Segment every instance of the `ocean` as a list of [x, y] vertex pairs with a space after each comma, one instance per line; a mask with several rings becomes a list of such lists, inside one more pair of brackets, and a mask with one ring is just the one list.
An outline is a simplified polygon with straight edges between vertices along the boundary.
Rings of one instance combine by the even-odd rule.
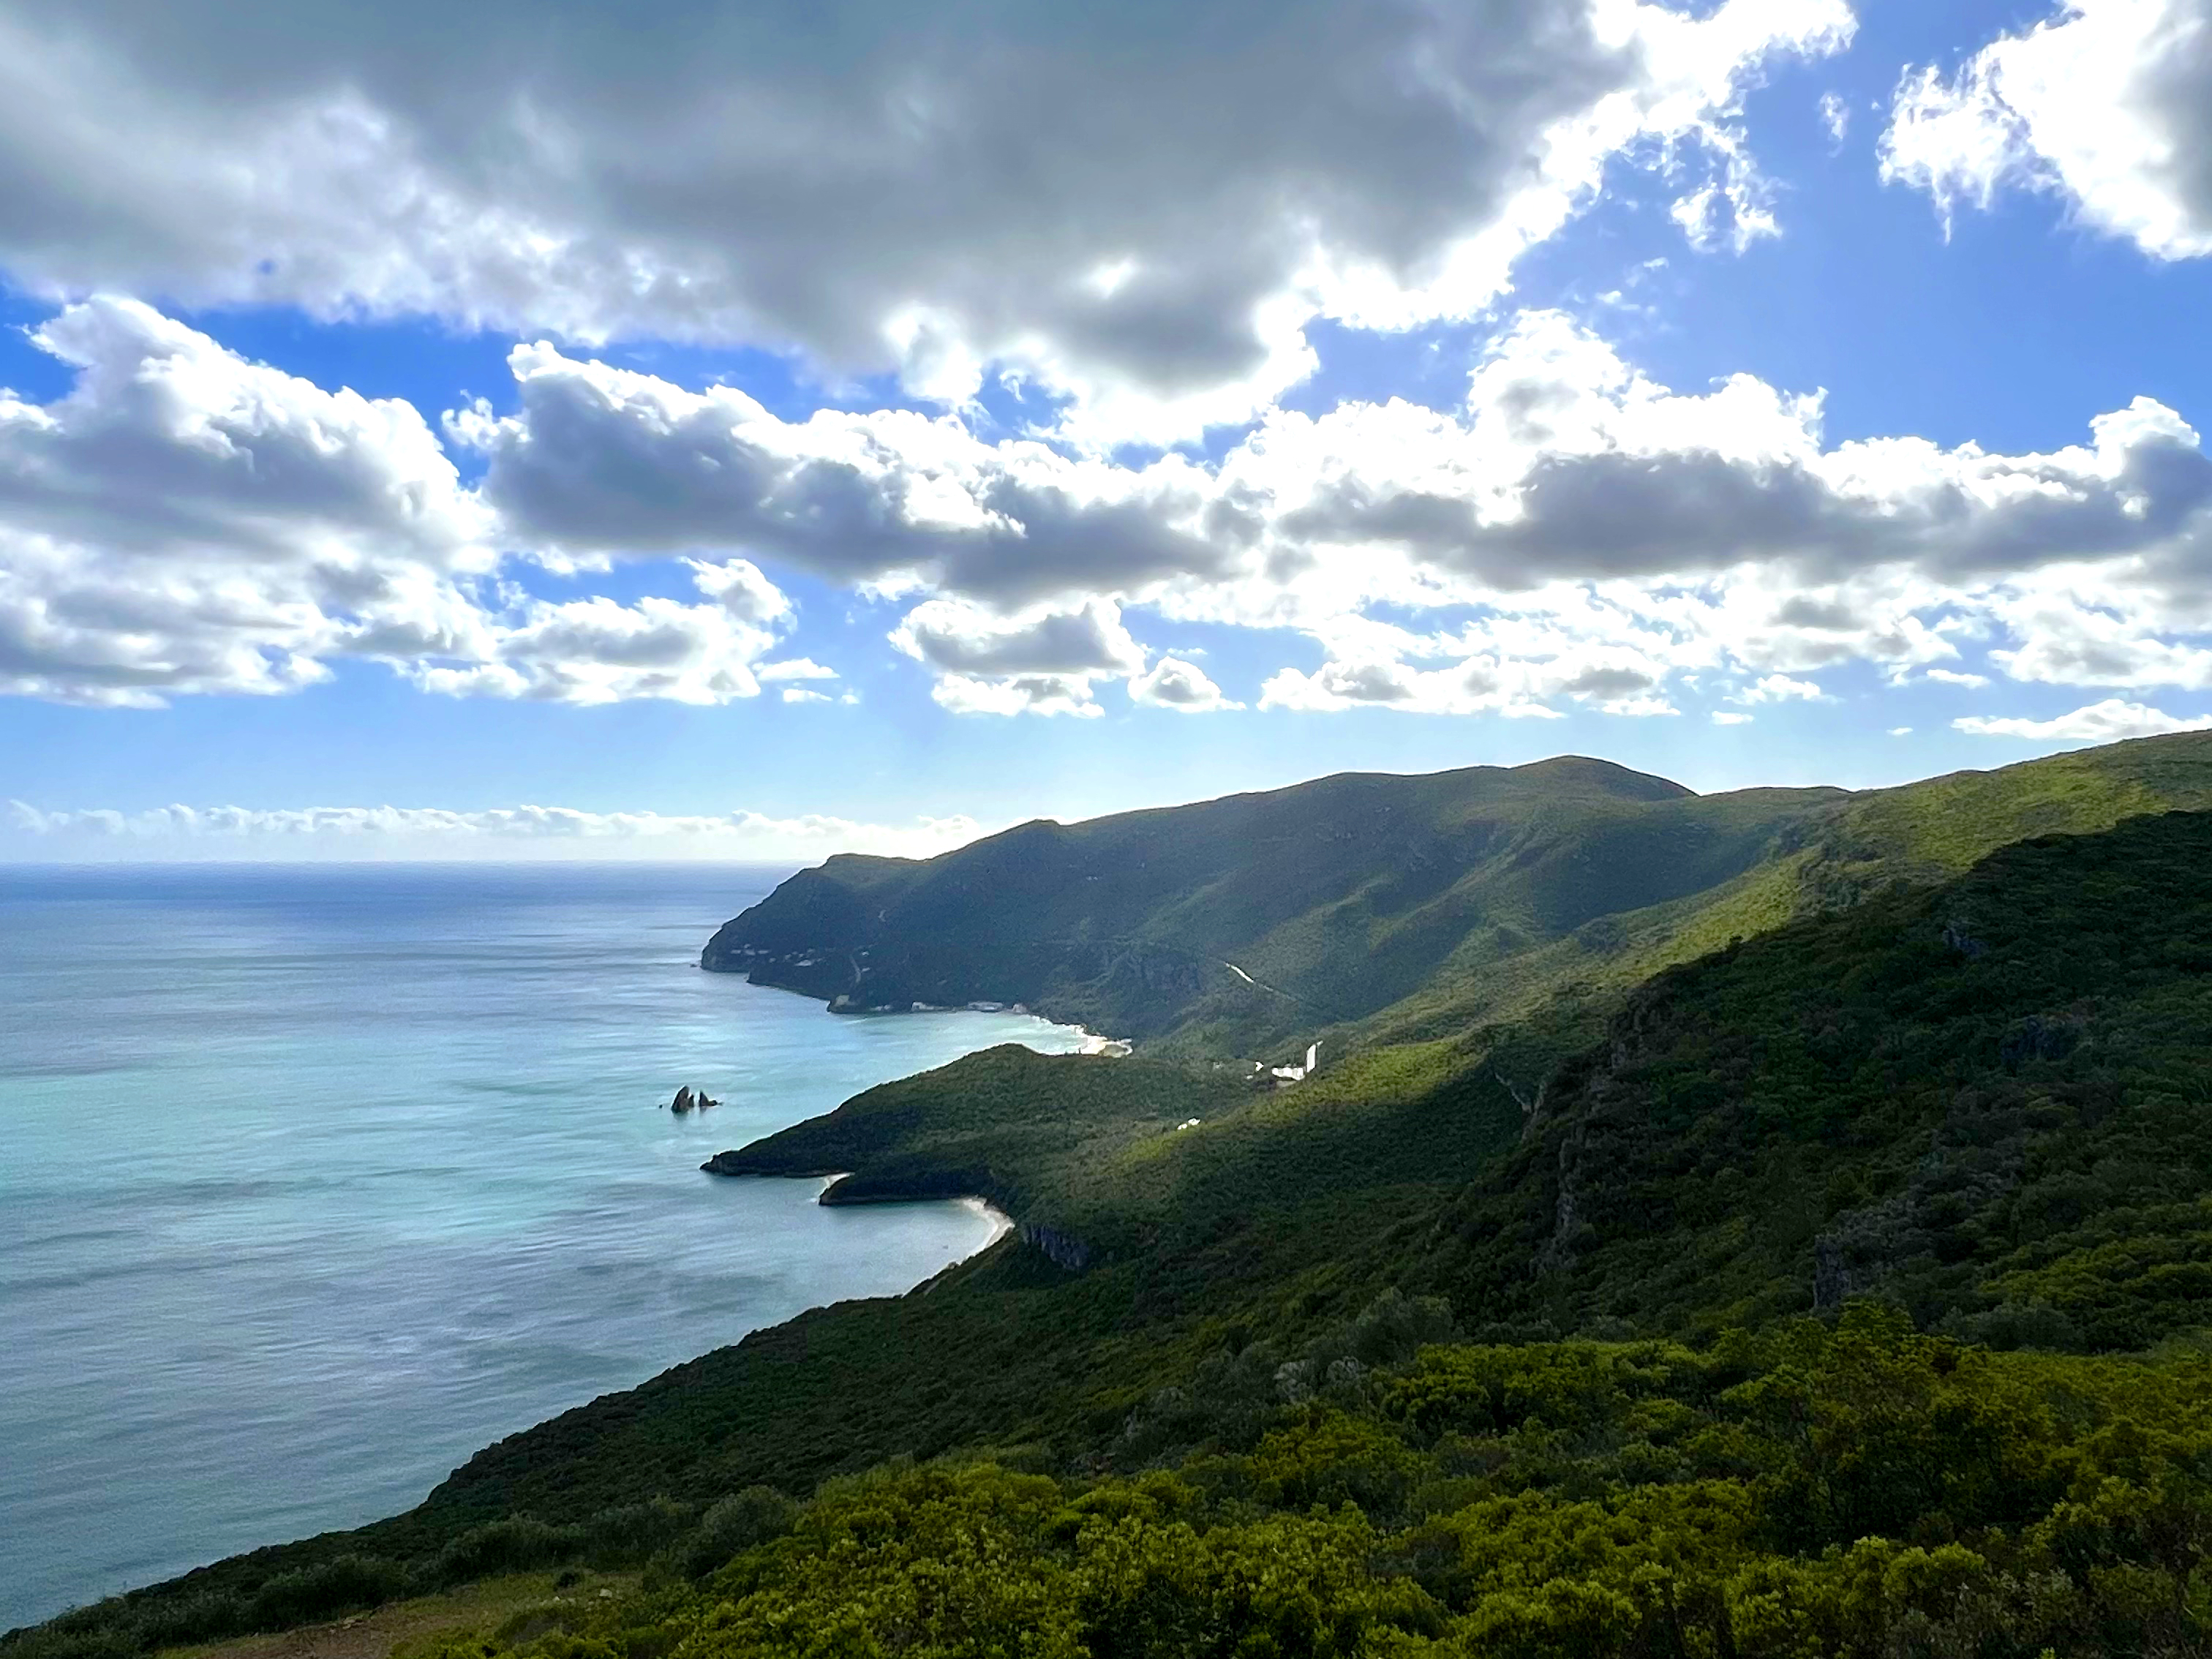
[[[707, 1156], [829, 1109], [860, 1090], [1008, 1040], [1055, 1052], [1080, 1047], [1082, 1033], [1019, 1015], [967, 1012], [854, 1018], [695, 966], [711, 930], [769, 890], [783, 872], [720, 866], [0, 867], [0, 1630], [249, 1547], [366, 1522], [410, 1506], [473, 1451], [499, 1437], [819, 1304], [902, 1291], [988, 1241], [989, 1218], [957, 1203], [823, 1209], [815, 1182], [713, 1178], [696, 1167]], [[679, 1085], [703, 1085], [722, 1105], [682, 1119], [663, 1109]]]

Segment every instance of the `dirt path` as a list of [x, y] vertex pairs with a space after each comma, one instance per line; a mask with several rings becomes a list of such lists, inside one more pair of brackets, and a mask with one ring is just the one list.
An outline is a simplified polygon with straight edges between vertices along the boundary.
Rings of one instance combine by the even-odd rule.
[[556, 1589], [550, 1572], [494, 1580], [447, 1594], [398, 1602], [353, 1618], [274, 1633], [240, 1638], [222, 1643], [167, 1650], [162, 1659], [392, 1659], [397, 1650], [421, 1644], [425, 1639], [465, 1630], [489, 1631], [529, 1608], [616, 1596], [634, 1586], [634, 1576], [585, 1573], [578, 1583]]

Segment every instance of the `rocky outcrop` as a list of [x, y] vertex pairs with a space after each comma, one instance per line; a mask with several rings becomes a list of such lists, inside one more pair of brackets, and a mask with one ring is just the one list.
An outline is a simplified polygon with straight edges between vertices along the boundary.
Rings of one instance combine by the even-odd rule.
[[1017, 1233], [1023, 1243], [1037, 1250], [1053, 1262], [1069, 1272], [1082, 1272], [1091, 1264], [1094, 1257], [1092, 1247], [1080, 1238], [1048, 1226], [1025, 1223], [1018, 1224]]
[[703, 1110], [720, 1105], [719, 1100], [708, 1095], [702, 1088], [696, 1091], [688, 1085], [679, 1088], [671, 1103], [670, 1109], [678, 1115], [695, 1110]]
[[[702, 1171], [714, 1175], [732, 1176], [754, 1175], [792, 1176], [801, 1172], [763, 1168], [758, 1162], [748, 1158], [746, 1149], [720, 1151], [699, 1166]], [[832, 1171], [805, 1172], [817, 1178]]]
[[1972, 934], [1966, 921], [1954, 917], [1945, 924], [1942, 931], [1942, 939], [1947, 947], [1969, 959], [1980, 957], [1987, 949], [1986, 944]]
[[1879, 1289], [1905, 1266], [1957, 1259], [1968, 1252], [1971, 1242], [1956, 1231], [1962, 1218], [1987, 1212], [2017, 1188], [2026, 1161], [2030, 1111], [2026, 1103], [1995, 1102], [1972, 1091], [1962, 1091], [1899, 1190], [1873, 1202], [1836, 1214], [1814, 1241], [1813, 1300], [1818, 1312], [1838, 1308], [1850, 1296]]

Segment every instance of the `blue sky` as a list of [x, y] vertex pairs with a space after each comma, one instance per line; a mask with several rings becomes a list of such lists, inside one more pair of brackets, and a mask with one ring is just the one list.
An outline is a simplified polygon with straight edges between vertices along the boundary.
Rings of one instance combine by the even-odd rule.
[[1116, 9], [1097, 15], [1034, 5], [678, 8], [645, 26], [600, 0], [445, 10], [306, 0], [275, 27], [230, 0], [94, 0], [70, 13], [0, 3], [0, 857], [811, 856], [848, 847], [922, 853], [1030, 816], [1073, 817], [1361, 769], [1418, 770], [1590, 752], [1712, 790], [1764, 782], [1872, 785], [2212, 721], [2212, 473], [2194, 424], [2212, 416], [2212, 0], [2084, 0], [2073, 7], [1541, 0], [1490, 15], [1419, 3]]

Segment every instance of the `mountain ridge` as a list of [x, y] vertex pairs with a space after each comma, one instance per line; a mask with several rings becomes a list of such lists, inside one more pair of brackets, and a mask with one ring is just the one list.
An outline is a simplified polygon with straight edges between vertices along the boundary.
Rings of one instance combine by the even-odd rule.
[[2212, 733], [2147, 739], [1875, 790], [1760, 787], [1703, 796], [1675, 782], [1585, 756], [1422, 775], [1344, 773], [1291, 787], [1066, 824], [1038, 819], [925, 860], [841, 855], [793, 877], [713, 935], [701, 965], [822, 999], [840, 1012], [986, 1002], [1014, 1003], [1171, 1054], [1266, 1054], [1300, 1049], [1309, 1039], [1400, 1040], [1522, 1013], [1581, 984], [1618, 985], [1802, 915], [1844, 907], [1890, 884], [1942, 879], [2003, 842], [2044, 832], [2102, 829], [2132, 813], [2212, 805]]

